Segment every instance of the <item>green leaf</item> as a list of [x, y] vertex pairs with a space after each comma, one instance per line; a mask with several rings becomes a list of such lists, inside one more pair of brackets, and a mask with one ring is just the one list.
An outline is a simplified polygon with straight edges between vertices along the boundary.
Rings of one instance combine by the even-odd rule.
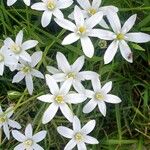
[[135, 44], [132, 43], [132, 47], [137, 50], [141, 51], [145, 51], [145, 49], [140, 46], [141, 45]]

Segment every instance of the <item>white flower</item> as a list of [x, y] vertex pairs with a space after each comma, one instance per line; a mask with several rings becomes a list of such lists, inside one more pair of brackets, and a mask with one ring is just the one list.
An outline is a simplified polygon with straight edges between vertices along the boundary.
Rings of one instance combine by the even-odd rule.
[[[16, 66], [20, 58], [25, 61], [31, 62], [31, 58], [29, 54], [25, 51], [34, 47], [38, 44], [38, 41], [34, 40], [30, 40], [23, 42], [23, 32], [22, 30], [20, 31], [19, 32], [16, 37], [15, 42], [10, 38], [9, 37], [4, 40], [4, 46], [8, 48], [8, 51], [9, 55], [14, 56], [16, 59]], [[15, 66], [14, 67], [15, 69]]]
[[32, 59], [31, 63], [21, 60], [20, 59], [20, 63], [17, 66], [17, 70], [19, 70], [19, 71], [13, 78], [13, 79], [12, 83], [16, 83], [20, 82], [24, 77], [25, 79], [26, 84], [29, 94], [32, 95], [33, 89], [33, 84], [32, 77], [34, 77], [35, 75], [35, 77], [44, 79], [44, 78], [43, 74], [39, 71], [35, 69], [34, 68], [42, 58], [42, 52], [40, 51], [38, 52], [33, 53], [32, 57], [31, 55], [31, 61]]
[[48, 71], [53, 74], [53, 78], [58, 82], [63, 82], [67, 80], [69, 80], [72, 84], [75, 90], [78, 92], [84, 93], [85, 88], [84, 87], [81, 82], [82, 81], [87, 80], [91, 80], [91, 79], [99, 77], [100, 76], [96, 73], [91, 71], [80, 71], [82, 68], [84, 64], [85, 57], [84, 56], [80, 56], [72, 65], [70, 65], [66, 58], [62, 53], [58, 52], [56, 56], [58, 66], [59, 70], [57, 70], [50, 66], [47, 67]]
[[[89, 0], [77, 0], [78, 4], [82, 7], [83, 10], [82, 11], [84, 15], [85, 18], [89, 18], [90, 17], [98, 12], [102, 12], [104, 16], [105, 14], [107, 17], [108, 13], [108, 10], [111, 10], [115, 12], [118, 12], [118, 8], [114, 6], [100, 6], [101, 4], [101, 0], [93, 0], [91, 4]], [[101, 26], [108, 29], [109, 27], [103, 18], [99, 23]], [[71, 19], [74, 19], [73, 13], [69, 15], [70, 20]]]
[[49, 26], [48, 25], [51, 21], [52, 15], [53, 15], [57, 18], [63, 18], [64, 16], [62, 12], [59, 10], [67, 8], [73, 3], [73, 0], [42, 0], [42, 2], [39, 2], [32, 5], [31, 8], [39, 11], [44, 11], [43, 15], [42, 16], [41, 23], [43, 27]]
[[33, 130], [31, 124], [28, 124], [25, 130], [25, 135], [24, 135], [20, 132], [16, 130], [13, 130], [12, 133], [13, 136], [17, 141], [22, 142], [13, 149], [16, 150], [25, 150], [23, 149], [28, 150], [45, 150], [38, 144], [37, 143], [43, 140], [46, 136], [47, 131], [43, 130], [33, 135]]
[[95, 119], [88, 122], [81, 128], [81, 124], [79, 118], [78, 120], [77, 116], [74, 116], [73, 123], [73, 130], [68, 128], [64, 126], [59, 126], [57, 129], [58, 133], [67, 138], [71, 139], [67, 144], [64, 149], [65, 150], [71, 150], [77, 145], [78, 150], [87, 150], [85, 143], [90, 144], [98, 144], [99, 142], [94, 138], [88, 135], [95, 127], [96, 123]]
[[10, 119], [13, 114], [14, 110], [13, 112], [13, 107], [9, 107], [5, 112], [3, 112], [1, 106], [0, 107], [0, 128], [3, 128], [3, 130], [7, 138], [10, 139], [10, 134], [9, 127], [20, 129], [21, 127], [19, 123], [11, 119]]
[[60, 88], [59, 88], [57, 83], [56, 82], [53, 78], [53, 77], [47, 74], [45, 77], [46, 77], [46, 82], [52, 94], [49, 94], [43, 95], [37, 98], [39, 100], [44, 102], [51, 103], [44, 113], [42, 120], [42, 123], [45, 124], [52, 120], [55, 115], [57, 112], [59, 108], [64, 116], [71, 122], [72, 122], [73, 118], [73, 113], [70, 109], [68, 105], [69, 104], [77, 104], [82, 102], [86, 100], [86, 96], [84, 94], [80, 94], [73, 92], [71, 92], [69, 93], [70, 88], [72, 83], [68, 80], [64, 82]]
[[94, 54], [94, 47], [89, 37], [97, 37], [97, 34], [95, 34], [95, 30], [100, 30], [98, 29], [93, 29], [93, 27], [94, 27], [99, 23], [103, 16], [103, 13], [101, 12], [99, 12], [89, 18], [85, 20], [83, 14], [81, 10], [78, 6], [75, 6], [74, 12], [75, 24], [68, 20], [64, 19], [60, 19], [56, 18], [55, 20], [57, 24], [63, 28], [72, 32], [72, 33], [65, 37], [65, 38], [62, 43], [64, 45], [72, 44], [73, 43], [80, 39], [83, 51], [86, 56], [91, 58]]
[[117, 13], [116, 13], [112, 11], [107, 11], [109, 12], [109, 16], [108, 14], [107, 17], [114, 32], [108, 31], [97, 31], [97, 33], [99, 36], [99, 38], [106, 40], [113, 40], [113, 41], [109, 46], [106, 51], [104, 55], [104, 60], [105, 64], [107, 64], [111, 62], [115, 55], [119, 47], [122, 56], [123, 56], [124, 59], [131, 63], [133, 62], [133, 59], [131, 50], [127, 43], [129, 40], [129, 42], [142, 43], [149, 42], [150, 40], [150, 35], [144, 33], [138, 32], [137, 33], [135, 32], [128, 33], [135, 23], [137, 14], [131, 16], [124, 24], [122, 27], [119, 19]]
[[4, 69], [5, 66], [10, 67], [14, 65], [15, 65], [16, 61], [15, 57], [9, 55], [6, 47], [4, 46], [2, 46], [0, 50], [0, 75], [3, 75]]
[[91, 98], [89, 102], [84, 106], [83, 111], [85, 113], [90, 113], [98, 104], [99, 111], [103, 114], [101, 115], [106, 116], [106, 106], [105, 102], [110, 103], [117, 104], [115, 103], [120, 103], [121, 101], [122, 100], [118, 97], [114, 95], [110, 94], [108, 94], [112, 88], [112, 83], [111, 81], [106, 83], [102, 88], [101, 85], [99, 78], [92, 80], [92, 86], [94, 90], [95, 91], [87, 90], [86, 93], [87, 97], [90, 98]]
[[[7, 0], [7, 6], [11, 6], [18, 0]], [[26, 5], [29, 6], [30, 6], [31, 0], [23, 0]], [[19, 1], [20, 1], [21, 0], [19, 0]]]

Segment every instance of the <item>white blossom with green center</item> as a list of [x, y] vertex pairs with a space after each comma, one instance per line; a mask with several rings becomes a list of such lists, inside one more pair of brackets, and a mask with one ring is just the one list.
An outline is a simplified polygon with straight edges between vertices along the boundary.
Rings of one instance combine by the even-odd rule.
[[[7, 6], [12, 6], [14, 3], [15, 5], [15, 3], [17, 0], [7, 0]], [[24, 3], [28, 6], [30, 6], [31, 0], [23, 0]], [[18, 0], [19, 1], [21, 0]]]
[[81, 126], [80, 120], [76, 117], [78, 116], [74, 116], [73, 121], [73, 130], [64, 126], [61, 126], [57, 127], [57, 130], [59, 134], [67, 138], [71, 139], [67, 144], [64, 149], [66, 150], [70, 150], [74, 148], [76, 145], [78, 149], [79, 150], [84, 150], [88, 149], [86, 147], [86, 143], [89, 144], [98, 144], [99, 142], [95, 138], [88, 135], [95, 127], [96, 123], [95, 119], [88, 122], [82, 127]]
[[84, 93], [85, 89], [81, 82], [85, 80], [93, 80], [91, 79], [96, 78], [100, 76], [96, 73], [91, 71], [81, 71], [82, 68], [84, 64], [85, 58], [84, 56], [80, 56], [71, 66], [65, 56], [62, 53], [58, 52], [57, 51], [56, 60], [57, 58], [57, 63], [59, 70], [51, 66], [49, 66], [47, 67], [48, 71], [52, 74], [53, 78], [58, 82], [64, 83], [63, 82], [67, 81], [65, 80], [70, 80], [70, 83], [71, 81], [74, 88], [77, 92], [81, 92]]
[[31, 57], [31, 63], [21, 60], [20, 59], [20, 63], [17, 66], [18, 73], [13, 77], [13, 79], [12, 83], [17, 83], [21, 81], [21, 80], [25, 78], [26, 85], [29, 93], [31, 96], [33, 92], [33, 82], [32, 77], [36, 77], [39, 78], [44, 79], [44, 77], [42, 73], [36, 69], [35, 68], [35, 67], [39, 62], [42, 58], [42, 52], [40, 51], [38, 52], [33, 53], [33, 55]]
[[103, 114], [101, 115], [106, 116], [106, 103], [109, 103], [116, 104], [121, 102], [121, 99], [119, 97], [112, 94], [109, 94], [109, 93], [112, 88], [112, 83], [111, 81], [106, 83], [103, 87], [101, 87], [101, 83], [99, 79], [97, 78], [93, 79], [92, 82], [93, 91], [91, 90], [86, 90], [86, 94], [88, 98], [90, 98], [89, 102], [83, 107], [83, 112], [85, 113], [89, 113], [94, 110], [97, 105], [98, 105], [99, 111]]
[[38, 144], [37, 143], [43, 140], [46, 136], [47, 131], [43, 130], [33, 135], [33, 129], [31, 124], [28, 124], [25, 129], [25, 135], [20, 132], [16, 130], [13, 130], [12, 133], [13, 136], [17, 141], [22, 142], [13, 149], [18, 150], [22, 150], [26, 149], [27, 150], [29, 149], [40, 150], [38, 149], [43, 150], [43, 148]]
[[56, 114], [58, 110], [59, 108], [63, 114], [71, 123], [73, 119], [73, 113], [71, 109], [69, 108], [68, 104], [77, 104], [82, 102], [86, 100], [86, 96], [84, 94], [74, 93], [76, 92], [70, 93], [69, 91], [71, 87], [72, 84], [71, 79], [66, 80], [61, 86], [60, 89], [57, 83], [53, 77], [47, 74], [46, 73], [45, 79], [46, 77], [46, 84], [47, 84], [49, 88], [51, 93], [49, 94], [43, 95], [37, 98], [39, 100], [43, 102], [45, 102], [50, 103], [49, 107], [46, 110], [43, 115], [42, 119], [42, 123], [45, 124], [52, 120]]
[[13, 107], [9, 107], [4, 113], [1, 107], [0, 105], [0, 129], [2, 129], [3, 130], [6, 137], [6, 138], [10, 139], [10, 133], [9, 129], [10, 127], [13, 128], [20, 129], [21, 127], [19, 123], [11, 119], [11, 118], [13, 114]]
[[32, 5], [31, 8], [35, 10], [42, 11], [43, 11], [43, 14], [41, 19], [41, 23], [43, 27], [45, 27], [49, 25], [52, 19], [52, 15], [53, 16], [57, 18], [64, 18], [64, 16], [62, 12], [60, 11], [63, 9], [65, 9], [71, 6], [73, 2], [73, 0], [44, 0], [44, 1], [42, 0], [42, 2], [38, 2]]

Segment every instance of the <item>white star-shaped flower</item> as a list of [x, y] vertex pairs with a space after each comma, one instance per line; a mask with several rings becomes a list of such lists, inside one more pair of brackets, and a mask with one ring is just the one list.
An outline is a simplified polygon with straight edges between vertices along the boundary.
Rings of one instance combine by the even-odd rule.
[[[7, 0], [7, 6], [11, 6], [18, 0]], [[28, 6], [30, 6], [31, 0], [23, 0], [24, 3]], [[20, 1], [21, 0], [19, 0], [19, 1]]]
[[85, 80], [93, 80], [91, 79], [96, 78], [100, 76], [95, 72], [89, 71], [81, 71], [82, 67], [83, 67], [85, 58], [84, 56], [80, 56], [72, 65], [70, 65], [66, 58], [62, 53], [58, 52], [57, 53], [56, 57], [58, 68], [59, 70], [52, 68], [54, 67], [48, 66], [47, 68], [50, 73], [53, 74], [53, 78], [58, 82], [62, 82], [61, 83], [67, 80], [69, 80], [72, 84], [74, 88], [77, 92], [84, 93], [85, 88], [84, 87], [81, 82]]
[[17, 141], [22, 142], [13, 149], [15, 150], [45, 150], [38, 144], [37, 143], [43, 140], [46, 136], [47, 131], [43, 130], [33, 135], [33, 129], [31, 124], [28, 124], [26, 128], [25, 129], [25, 135], [20, 132], [16, 130], [13, 130], [12, 133], [13, 136]]
[[98, 140], [88, 135], [95, 127], [96, 123], [95, 119], [88, 122], [81, 128], [81, 124], [79, 118], [78, 120], [77, 116], [74, 116], [73, 123], [73, 130], [68, 128], [64, 126], [59, 126], [57, 129], [58, 133], [67, 138], [71, 139], [67, 144], [64, 149], [65, 150], [71, 150], [77, 145], [78, 150], [87, 150], [85, 143], [90, 144], [97, 144], [99, 143]]
[[63, 28], [72, 32], [72, 33], [65, 37], [62, 43], [62, 45], [66, 45], [71, 44], [79, 40], [80, 38], [82, 48], [84, 53], [87, 57], [93, 57], [94, 53], [94, 47], [89, 37], [97, 37], [97, 34], [95, 34], [95, 30], [100, 30], [98, 29], [93, 29], [101, 20], [103, 16], [103, 13], [101, 12], [99, 12], [89, 18], [85, 20], [83, 14], [81, 10], [78, 6], [75, 6], [74, 13], [75, 24], [68, 20], [64, 19], [60, 19], [56, 18], [55, 20], [57, 24]]
[[99, 38], [106, 40], [113, 40], [113, 41], [108, 47], [104, 55], [104, 63], [106, 64], [110, 63], [113, 59], [119, 47], [121, 54], [125, 60], [126, 60], [131, 63], [133, 62], [133, 59], [131, 50], [127, 43], [129, 40], [129, 42], [142, 43], [149, 42], [150, 40], [150, 35], [140, 32], [134, 32], [128, 33], [131, 29], [135, 23], [137, 14], [131, 16], [124, 24], [122, 27], [118, 16], [117, 13], [116, 13], [112, 11], [108, 11], [109, 15], [107, 15], [107, 17], [112, 28], [114, 32], [108, 31], [97, 31], [97, 33], [99, 36]]
[[57, 83], [53, 78], [53, 77], [47, 74], [45, 77], [46, 77], [46, 82], [52, 94], [49, 94], [43, 95], [37, 98], [39, 100], [44, 102], [51, 103], [44, 113], [42, 120], [42, 123], [45, 124], [52, 120], [55, 115], [57, 112], [59, 108], [64, 116], [71, 122], [72, 122], [73, 118], [73, 113], [69, 107], [68, 104], [77, 104], [82, 102], [86, 100], [86, 96], [84, 94], [80, 94], [73, 92], [69, 92], [70, 88], [72, 83], [68, 80], [65, 81], [59, 89], [59, 87]]
[[13, 109], [13, 107], [9, 107], [5, 112], [3, 112], [1, 106], [0, 107], [0, 129], [3, 128], [3, 130], [7, 138], [10, 139], [10, 134], [9, 127], [16, 128], [17, 129], [21, 129], [21, 127], [19, 123], [11, 119], [10, 119], [14, 112]]
[[64, 16], [62, 12], [61, 13], [61, 9], [63, 9], [67, 8], [72, 5], [73, 1], [74, 0], [42, 0], [42, 2], [40, 2], [36, 3], [31, 6], [32, 9], [40, 11], [44, 11], [43, 15], [42, 16], [41, 23], [43, 27], [49, 26], [47, 25], [51, 22], [52, 16], [53, 15], [57, 18], [63, 18]]
[[[20, 58], [25, 61], [31, 62], [31, 58], [29, 54], [25, 51], [34, 47], [38, 44], [38, 41], [34, 40], [30, 40], [23, 42], [23, 32], [22, 30], [20, 31], [19, 32], [16, 37], [15, 42], [10, 38], [9, 37], [4, 40], [4, 46], [8, 48], [8, 51], [9, 55], [14, 56], [16, 59], [16, 65], [17, 65]], [[14, 68], [16, 67], [15, 65]]]
[[16, 58], [12, 56], [9, 55], [6, 47], [4, 46], [2, 46], [0, 50], [0, 75], [3, 75], [5, 65], [6, 66], [11, 68], [12, 65], [13, 67], [16, 63]]
[[101, 85], [99, 78], [92, 80], [92, 86], [94, 90], [95, 91], [87, 90], [86, 89], [86, 94], [89, 99], [90, 97], [90, 101], [84, 106], [83, 111], [85, 113], [89, 113], [94, 110], [94, 109], [98, 104], [99, 111], [103, 114], [101, 115], [106, 116], [106, 106], [105, 102], [110, 103], [116, 104], [121, 102], [121, 99], [118, 97], [114, 95], [110, 94], [109, 93], [112, 88], [112, 83], [111, 81], [106, 83], [102, 88]]
[[[118, 12], [118, 8], [114, 6], [101, 6], [101, 2], [103, 1], [99, 0], [93, 0], [92, 3], [88, 0], [77, 0], [78, 3], [83, 10], [82, 11], [84, 15], [85, 18], [89, 18], [90, 17], [98, 12], [102, 12], [104, 16], [107, 16], [108, 14], [108, 10], [111, 10], [115, 12]], [[109, 27], [103, 18], [99, 23], [103, 28], [107, 28], [108, 29]], [[69, 16], [70, 19], [74, 19], [73, 13], [72, 12]]]
[[12, 83], [16, 83], [20, 82], [24, 77], [25, 79], [26, 84], [29, 94], [32, 95], [33, 89], [33, 82], [32, 77], [34, 77], [34, 76], [38, 78], [44, 79], [44, 78], [43, 74], [39, 71], [33, 68], [39, 63], [39, 62], [42, 58], [42, 52], [40, 51], [38, 52], [33, 53], [32, 57], [31, 55], [31, 61], [32, 59], [31, 63], [21, 60], [20, 59], [20, 64], [19, 62], [17, 66], [17, 70], [19, 70], [19, 71], [13, 78], [13, 79]]

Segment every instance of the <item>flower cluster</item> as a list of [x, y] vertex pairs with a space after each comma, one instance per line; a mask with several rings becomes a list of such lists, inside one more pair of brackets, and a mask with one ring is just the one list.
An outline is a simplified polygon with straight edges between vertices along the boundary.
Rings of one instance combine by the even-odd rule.
[[[57, 127], [58, 133], [67, 138], [71, 139], [65, 147], [64, 150], [70, 150], [77, 146], [78, 150], [86, 150], [86, 146], [85, 143], [90, 144], [99, 144], [98, 140], [88, 135], [95, 128], [96, 122], [94, 119], [88, 122], [82, 127], [79, 119], [73, 111], [72, 106], [80, 103], [84, 104], [82, 112], [87, 114], [93, 111], [97, 106], [102, 115], [106, 117], [106, 103], [118, 104], [122, 100], [117, 96], [110, 94], [112, 87], [112, 82], [110, 81], [103, 86], [101, 84], [99, 74], [93, 71], [82, 71], [85, 61], [85, 56], [90, 57], [91, 59], [94, 55], [94, 46], [90, 38], [98, 38], [98, 39], [111, 41], [111, 43], [106, 50], [104, 57], [104, 64], [110, 63], [119, 49], [124, 59], [132, 64], [133, 60], [133, 56], [128, 42], [143, 43], [150, 41], [150, 35], [139, 32], [129, 32], [135, 23], [137, 15], [133, 15], [125, 22], [122, 27], [118, 14], [119, 9], [114, 6], [101, 6], [101, 0], [94, 0], [91, 2], [88, 0], [77, 0], [77, 5], [75, 5], [73, 12], [66, 19], [62, 11], [73, 4], [73, 0], [43, 0], [40, 2], [34, 3], [30, 8], [36, 10], [43, 12], [41, 20], [42, 27], [47, 27], [50, 23], [53, 17], [55, 22], [61, 27], [71, 32], [62, 40], [62, 45], [67, 45], [72, 44], [79, 40], [80, 40], [82, 49], [85, 55], [80, 57], [76, 59], [74, 63], [70, 64], [64, 54], [57, 52], [56, 56], [57, 68], [51, 66], [47, 66], [48, 74], [45, 75], [46, 83], [49, 89], [49, 93], [45, 93], [37, 98], [38, 100], [49, 104], [42, 117], [42, 123], [45, 124], [51, 121], [54, 117], [59, 109], [66, 119], [73, 124], [73, 130], [63, 126]], [[4, 43], [0, 50], [0, 75], [2, 76], [4, 72], [4, 67], [7, 66], [12, 71], [18, 72], [13, 78], [12, 83], [17, 83], [24, 79], [30, 96], [33, 92], [33, 77], [44, 79], [44, 75], [39, 70], [38, 64], [42, 59], [42, 51], [37, 51], [30, 55], [27, 51], [37, 46], [38, 41], [32, 40], [23, 41], [23, 31], [21, 30], [17, 35], [15, 41], [9, 37], [4, 40]], [[28, 149], [43, 150], [43, 148], [39, 145], [37, 143], [43, 140], [46, 136], [46, 131], [41, 131], [33, 135], [32, 125], [28, 124], [25, 130], [25, 136], [17, 130], [12, 130], [12, 134], [15, 139], [21, 143], [14, 148], [14, 150]], [[21, 129], [20, 124], [10, 118], [12, 117], [14, 111], [14, 107], [9, 107], [4, 113], [0, 105], [0, 128], [2, 128], [7, 138], [10, 139], [10, 132], [9, 128]], [[87, 89], [85, 81], [89, 80], [92, 86], [92, 89]], [[17, 0], [7, 0], [7, 5], [10, 6], [14, 4]], [[23, 0], [27, 7], [31, 5], [31, 0]]]

